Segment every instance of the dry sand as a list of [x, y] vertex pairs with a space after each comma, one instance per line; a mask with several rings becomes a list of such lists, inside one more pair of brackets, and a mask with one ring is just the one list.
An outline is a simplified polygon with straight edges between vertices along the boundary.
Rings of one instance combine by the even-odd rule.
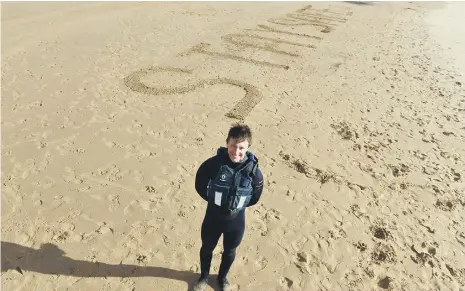
[[[313, 3], [293, 2], [247, 3], [51, 3], [2, 3], [2, 217], [2, 290], [187, 290], [196, 279], [199, 268], [200, 228], [206, 206], [193, 187], [197, 167], [223, 144], [229, 125], [239, 118], [249, 124], [255, 133], [252, 151], [258, 156], [267, 184], [260, 204], [247, 210], [247, 230], [229, 277], [236, 290], [406, 290], [465, 290], [465, 182], [464, 3]], [[216, 247], [212, 272], [217, 272], [222, 247]]]

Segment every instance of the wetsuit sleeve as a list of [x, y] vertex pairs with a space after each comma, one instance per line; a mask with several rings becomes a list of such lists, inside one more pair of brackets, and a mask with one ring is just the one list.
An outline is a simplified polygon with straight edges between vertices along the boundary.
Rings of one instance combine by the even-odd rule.
[[195, 187], [197, 192], [204, 200], [208, 201], [207, 196], [207, 187], [210, 180], [214, 178], [215, 173], [216, 173], [218, 168], [217, 163], [215, 157], [212, 157], [201, 164], [201, 165], [197, 171], [195, 182]]
[[264, 182], [264, 178], [262, 173], [260, 169], [258, 167], [252, 182], [253, 188], [253, 195], [248, 206], [248, 207], [256, 204], [259, 200], [263, 191]]

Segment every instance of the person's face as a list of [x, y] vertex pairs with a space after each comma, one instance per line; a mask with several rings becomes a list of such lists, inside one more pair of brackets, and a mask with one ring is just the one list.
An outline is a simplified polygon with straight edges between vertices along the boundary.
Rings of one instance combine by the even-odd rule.
[[241, 162], [245, 157], [247, 151], [249, 147], [249, 143], [247, 140], [239, 141], [236, 139], [229, 139], [227, 142], [228, 155], [232, 162], [237, 163]]

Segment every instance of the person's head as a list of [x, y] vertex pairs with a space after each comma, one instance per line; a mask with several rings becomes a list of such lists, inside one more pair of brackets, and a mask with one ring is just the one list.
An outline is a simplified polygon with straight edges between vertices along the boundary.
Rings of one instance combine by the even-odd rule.
[[233, 162], [237, 163], [242, 161], [245, 157], [248, 150], [252, 143], [252, 134], [250, 129], [247, 125], [243, 124], [234, 124], [230, 129], [226, 141], [228, 152], [229, 157]]

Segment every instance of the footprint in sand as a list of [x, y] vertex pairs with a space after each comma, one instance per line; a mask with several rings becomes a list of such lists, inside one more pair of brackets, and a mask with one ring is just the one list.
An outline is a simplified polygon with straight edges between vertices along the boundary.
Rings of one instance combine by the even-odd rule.
[[143, 210], [148, 211], [152, 213], [156, 212], [158, 209], [162, 199], [159, 197], [150, 196], [148, 200], [145, 200], [137, 201], [140, 206]]
[[300, 273], [304, 275], [313, 274], [312, 268], [318, 268], [321, 266], [325, 267], [330, 274], [334, 273], [342, 261], [342, 257], [338, 259], [331, 256], [330, 260], [331, 262], [325, 261], [327, 262], [322, 261], [313, 254], [306, 252], [301, 251], [296, 253], [295, 254], [293, 265], [300, 271]]
[[282, 277], [280, 280], [280, 285], [285, 288], [288, 289], [292, 288], [292, 287], [294, 283], [295, 282], [291, 279], [287, 277]]
[[155, 187], [151, 186], [145, 186], [145, 191], [149, 193], [154, 193], [156, 192]]
[[371, 226], [371, 231], [374, 237], [381, 240], [386, 240], [391, 237], [391, 235], [389, 231], [382, 227], [377, 226], [373, 226], [372, 228]]
[[138, 264], [142, 265], [146, 265], [148, 261], [147, 256], [143, 255], [137, 255], [136, 260], [138, 263]]
[[455, 171], [455, 169], [451, 169], [451, 171], [453, 175], [453, 181], [456, 182], [460, 182], [461, 180], [461, 174]]
[[307, 177], [317, 180], [322, 185], [328, 182], [332, 181], [336, 183], [340, 183], [341, 179], [331, 172], [322, 170], [311, 166], [304, 160], [294, 158], [292, 155], [284, 153], [281, 150], [280, 155], [289, 167], [294, 169], [298, 172], [303, 174]]
[[358, 242], [353, 245], [362, 252], [363, 252], [367, 249], [367, 245], [365, 243], [358, 241], [360, 242]]
[[187, 218], [187, 213], [184, 211], [180, 210], [177, 214], [178, 217], [183, 218]]
[[[412, 255], [410, 256], [411, 260], [417, 264], [421, 265], [425, 265], [427, 262], [431, 265], [433, 264], [431, 260], [432, 259], [432, 255], [429, 252], [417, 251], [413, 245], [410, 248], [414, 253], [416, 255]], [[435, 250], [434, 248], [434, 252], [431, 248], [431, 252], [435, 254]]]
[[112, 201], [111, 202], [109, 207], [109, 211], [113, 211], [119, 207], [120, 205], [120, 199], [119, 195], [109, 195], [108, 200]]
[[96, 173], [91, 173], [95, 176], [105, 176], [106, 180], [113, 182], [119, 180], [123, 178], [125, 173], [122, 172], [116, 165], [112, 164], [112, 165], [102, 167], [98, 169]]
[[455, 136], [455, 133], [453, 132], [445, 131], [441, 132], [444, 134], [442, 135], [448, 136], [453, 135], [451, 136]]
[[71, 152], [74, 153], [78, 154], [82, 154], [86, 152], [86, 150], [81, 148], [75, 148], [77, 149], [72, 149]]
[[115, 230], [104, 222], [100, 222], [98, 225], [97, 229], [94, 230], [86, 233], [81, 233], [80, 235], [80, 239], [79, 241], [87, 243], [97, 238], [98, 236], [108, 234], [113, 234]]
[[435, 208], [436, 207], [444, 211], [450, 212], [454, 210], [456, 207], [457, 203], [456, 201], [444, 200], [437, 200], [435, 204]]
[[190, 271], [193, 273], [199, 273], [200, 271], [200, 265], [196, 264], [194, 266], [193, 264], [190, 268]]
[[254, 210], [253, 214], [261, 221], [265, 222], [267, 224], [277, 220], [281, 220], [283, 217], [281, 213], [277, 210], [272, 208], [268, 209], [262, 205], [258, 205]]
[[299, 236], [299, 237], [291, 242], [291, 245], [294, 251], [296, 251], [296, 252], [302, 249], [305, 244], [309, 241], [309, 238], [303, 236]]
[[306, 252], [298, 252], [296, 255], [294, 264], [301, 272], [302, 273], [306, 273], [310, 274], [311, 273], [310, 268], [311, 266], [315, 266], [320, 264], [322, 262], [315, 257], [315, 256], [310, 254]]
[[70, 233], [69, 231], [61, 230], [52, 230], [52, 240], [58, 243], [65, 243], [68, 239], [70, 237]]
[[254, 232], [260, 233], [261, 236], [267, 236], [268, 234], [268, 227], [263, 223], [259, 220], [257, 220], [250, 222], [248, 225], [249, 228], [250, 226], [251, 231]]
[[366, 211], [365, 209], [361, 209], [359, 205], [355, 204], [354, 204], [350, 206], [350, 208], [349, 212], [353, 214], [356, 217], [360, 219], [365, 218], [363, 219], [369, 220], [369, 216], [367, 214], [366, 216]]
[[392, 174], [395, 177], [404, 176], [410, 171], [408, 166], [402, 163], [398, 165], [390, 165], [387, 167], [391, 168]]
[[74, 169], [73, 169], [69, 167], [65, 167], [64, 172], [66, 173], [62, 175], [63, 180], [68, 183], [81, 184], [85, 181], [79, 177], [76, 176]]
[[380, 219], [376, 219], [376, 220], [371, 227], [370, 225], [370, 230], [372, 234], [376, 239], [381, 240], [394, 240], [394, 238], [391, 233], [388, 229], [387, 225], [384, 221]]
[[297, 252], [296, 258], [297, 256], [297, 261], [300, 262], [304, 263], [308, 263], [310, 259], [308, 254], [304, 252], [299, 252], [298, 254]]
[[372, 260], [375, 264], [390, 263], [395, 263], [396, 261], [396, 253], [393, 247], [390, 245], [382, 243], [377, 243], [371, 255]]
[[408, 183], [398, 183], [392, 182], [394, 183], [389, 184], [388, 187], [393, 190], [404, 190], [409, 189], [407, 188], [411, 185]]
[[266, 268], [268, 264], [268, 260], [265, 258], [260, 256], [254, 261], [253, 266], [254, 273], [257, 273], [262, 271]]
[[445, 159], [450, 159], [455, 161], [459, 161], [461, 157], [459, 156], [461, 155], [455, 154], [451, 154], [447, 152], [441, 151], [440, 153], [441, 157], [443, 157]]
[[329, 125], [344, 139], [347, 140], [354, 140], [359, 138], [359, 135], [355, 129], [353, 129], [351, 125], [344, 121], [341, 121], [341, 122]]
[[203, 144], [203, 139], [202, 137], [198, 137], [194, 139], [194, 145], [198, 146], [202, 146]]
[[385, 277], [378, 281], [378, 286], [383, 289], [389, 289], [390, 287], [391, 282], [392, 284], [392, 278], [391, 278], [388, 276]]
[[329, 235], [329, 237], [333, 240], [338, 240], [342, 238], [346, 238], [347, 236], [347, 234], [343, 228], [337, 225], [334, 225], [334, 227], [328, 231]]

